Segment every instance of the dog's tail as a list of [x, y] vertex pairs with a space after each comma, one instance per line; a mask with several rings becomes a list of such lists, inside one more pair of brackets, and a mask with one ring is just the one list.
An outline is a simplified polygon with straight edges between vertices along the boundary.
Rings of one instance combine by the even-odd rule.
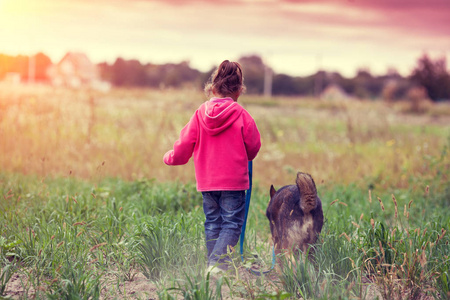
[[299, 189], [300, 193], [300, 207], [304, 213], [308, 213], [312, 210], [317, 207], [317, 192], [315, 183], [311, 175], [302, 172], [298, 172], [297, 175], [296, 183]]

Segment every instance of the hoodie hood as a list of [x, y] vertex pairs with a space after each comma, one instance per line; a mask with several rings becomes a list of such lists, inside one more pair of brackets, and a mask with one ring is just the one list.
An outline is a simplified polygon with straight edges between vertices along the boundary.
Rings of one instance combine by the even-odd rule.
[[201, 106], [199, 110], [200, 116], [200, 123], [207, 133], [211, 135], [216, 135], [220, 133], [226, 129], [236, 121], [242, 113], [243, 109], [237, 102], [230, 98], [212, 98], [211, 100], [206, 102]]

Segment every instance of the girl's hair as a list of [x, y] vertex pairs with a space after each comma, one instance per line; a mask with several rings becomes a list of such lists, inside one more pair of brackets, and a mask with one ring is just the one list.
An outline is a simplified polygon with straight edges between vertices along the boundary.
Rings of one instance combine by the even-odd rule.
[[240, 64], [236, 62], [231, 62], [228, 60], [224, 60], [219, 66], [212, 74], [210, 78], [206, 84], [204, 91], [209, 98], [211, 94], [219, 95], [225, 97], [236, 95], [237, 91], [239, 94], [245, 92], [245, 86], [243, 82], [244, 78], [243, 77], [242, 69]]

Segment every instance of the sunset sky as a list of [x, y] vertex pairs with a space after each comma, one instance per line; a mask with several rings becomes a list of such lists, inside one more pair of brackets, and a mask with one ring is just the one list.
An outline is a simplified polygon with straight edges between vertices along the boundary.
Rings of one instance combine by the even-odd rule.
[[409, 75], [421, 54], [428, 53], [432, 58], [445, 56], [450, 60], [450, 0], [237, 0], [62, 0], [0, 0], [0, 53], [12, 55], [28, 55], [43, 51], [56, 63], [69, 51], [85, 52], [94, 63], [105, 61], [113, 63], [116, 58], [137, 59], [144, 63], [176, 63], [187, 60], [193, 67], [205, 72], [225, 59], [236, 60], [241, 56], [255, 54], [261, 56], [276, 72], [302, 76], [311, 74], [320, 69], [339, 72], [346, 76], [353, 76], [359, 68], [369, 69], [374, 74], [385, 74], [389, 68], [394, 68], [404, 75]]

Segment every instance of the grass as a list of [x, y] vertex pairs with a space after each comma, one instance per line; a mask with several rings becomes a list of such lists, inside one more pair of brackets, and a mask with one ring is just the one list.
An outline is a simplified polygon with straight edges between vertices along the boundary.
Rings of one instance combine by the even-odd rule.
[[[158, 183], [176, 180], [191, 183], [194, 179], [193, 164], [189, 163], [181, 172], [179, 168], [166, 168], [162, 162], [162, 155], [173, 146], [181, 129], [186, 123], [195, 109], [206, 99], [202, 93], [193, 90], [169, 91], [139, 90], [116, 90], [106, 94], [82, 90], [69, 90], [48, 88], [34, 89], [2, 87], [1, 95], [0, 128], [2, 136], [0, 143], [0, 163], [2, 170], [43, 176], [73, 176], [94, 182], [105, 177], [119, 177], [127, 180], [158, 179]], [[367, 178], [376, 179], [381, 188], [394, 185], [405, 188], [410, 174], [425, 176], [429, 173], [422, 162], [425, 156], [436, 157], [446, 144], [446, 139], [450, 134], [448, 123], [450, 116], [410, 115], [399, 112], [393, 107], [375, 101], [356, 101], [340, 103], [314, 99], [278, 98], [267, 99], [243, 95], [239, 101], [253, 114], [261, 133], [263, 146], [254, 164], [255, 181], [266, 187], [272, 184], [279, 186], [290, 183], [297, 170], [308, 171], [318, 182], [367, 184]], [[274, 104], [269, 107], [264, 105], [266, 100]]]
[[189, 214], [180, 214], [178, 217], [170, 218], [166, 215], [156, 217], [152, 220], [145, 223], [143, 228], [139, 230], [139, 235], [143, 240], [138, 244], [139, 260], [144, 275], [149, 279], [160, 279], [166, 271], [177, 271], [173, 268], [179, 269], [188, 268], [197, 265], [202, 265], [203, 256], [201, 251], [194, 252], [191, 248], [201, 249], [203, 245], [202, 228], [198, 215], [194, 217]]
[[[262, 295], [295, 295], [311, 299], [326, 299], [332, 295], [364, 298], [368, 284], [379, 286], [381, 295], [390, 299], [401, 298], [408, 294], [413, 298], [425, 294], [438, 296], [448, 294], [449, 244], [448, 231], [450, 221], [446, 205], [428, 215], [424, 210], [433, 205], [429, 203], [441, 198], [448, 200], [447, 190], [443, 189], [440, 195], [428, 188], [428, 194], [405, 190], [408, 202], [397, 199], [397, 216], [392, 194], [371, 194], [372, 203], [367, 192], [352, 187], [356, 198], [362, 197], [361, 201], [334, 202], [324, 201], [326, 223], [315, 250], [315, 263], [296, 257], [292, 268], [285, 268], [279, 280], [268, 276], [254, 279], [242, 278], [239, 272], [226, 281], [219, 282], [222, 286], [213, 288], [214, 284], [204, 272], [203, 217], [201, 209], [194, 202], [187, 208], [165, 206], [165, 211], [159, 210], [161, 197], [140, 196], [145, 189], [136, 189], [136, 182], [128, 182], [116, 179], [106, 179], [94, 187], [87, 180], [54, 178], [42, 180], [34, 176], [2, 173], [0, 179], [3, 184], [1, 210], [3, 287], [11, 277], [11, 273], [26, 273], [27, 283], [43, 298], [75, 297], [96, 299], [103, 287], [132, 280], [136, 273], [141, 273], [160, 286], [159, 295], [166, 300], [181, 294], [185, 297], [217, 297], [216, 288], [227, 287], [236, 297], [257, 298]], [[270, 265], [269, 233], [266, 220], [257, 210], [265, 205], [266, 195], [255, 189], [245, 251], [246, 258], [260, 256]], [[176, 183], [161, 184], [151, 183], [144, 195], [151, 195], [150, 190], [157, 195], [178, 195], [179, 191], [192, 189], [192, 185]], [[321, 199], [331, 199], [331, 194], [345, 197], [344, 186], [329, 190], [322, 186]], [[237, 269], [243, 268], [238, 256], [234, 254]], [[189, 193], [183, 193], [181, 198], [189, 201]], [[108, 194], [101, 196], [104, 190], [109, 190]], [[141, 207], [151, 207], [147, 212]], [[380, 198], [384, 209], [376, 198]], [[108, 276], [114, 280], [105, 281]], [[421, 217], [411, 218], [416, 214]]]
[[[195, 189], [192, 165], [172, 169], [162, 164], [162, 155], [169, 149], [192, 112], [204, 100], [196, 91], [177, 91], [121, 90], [102, 95], [84, 91], [42, 90], [5, 90], [1, 92], [0, 145], [0, 297], [11, 297], [11, 285], [19, 292], [14, 298], [62, 299], [145, 298], [149, 290], [130, 295], [130, 284], [142, 281], [154, 288], [151, 297], [163, 299], [217, 299], [223, 297], [254, 299], [281, 299], [302, 297], [306, 299], [356, 298], [421, 299], [428, 297], [443, 299], [450, 297], [449, 268], [450, 189], [448, 180], [450, 164], [448, 115], [406, 115], [378, 102], [332, 103], [307, 99], [242, 97], [242, 101], [255, 118], [263, 137], [263, 147], [254, 164], [254, 187], [247, 225], [243, 264], [237, 250], [231, 254], [234, 262], [232, 273], [219, 280], [206, 272], [201, 195]], [[284, 258], [291, 267], [259, 277], [252, 276], [244, 269], [254, 263], [267, 270], [271, 264], [270, 230], [264, 214], [268, 199], [268, 187], [292, 184], [297, 171], [305, 171], [313, 175], [323, 204], [325, 223], [311, 262], [300, 257]], [[89, 97], [94, 97], [95, 107], [89, 106]]]

